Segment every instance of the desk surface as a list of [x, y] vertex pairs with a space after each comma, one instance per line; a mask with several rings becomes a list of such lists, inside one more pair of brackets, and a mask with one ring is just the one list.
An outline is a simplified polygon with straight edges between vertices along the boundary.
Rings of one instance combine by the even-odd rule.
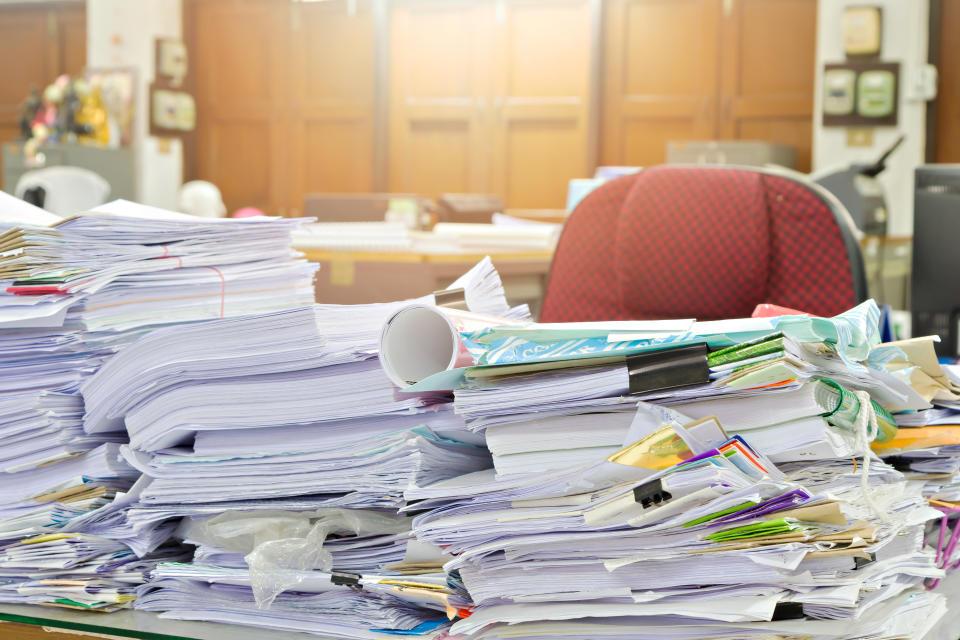
[[[322, 303], [349, 304], [362, 304], [416, 298], [446, 287], [482, 259], [486, 254], [436, 254], [393, 252], [369, 252], [318, 250], [303, 250], [308, 259], [321, 265], [316, 281], [316, 300]], [[527, 303], [536, 315], [543, 294], [553, 255], [552, 251], [525, 252], [490, 254], [493, 264], [500, 275], [507, 297], [511, 304]]]
[[300, 249], [309, 261], [318, 262], [335, 261], [340, 260], [345, 261], [387, 263], [450, 264], [467, 264], [472, 265], [478, 262], [488, 255], [495, 265], [502, 263], [549, 263], [553, 256], [553, 251], [512, 252], [488, 254], [438, 254], [407, 252], [378, 252], [344, 251], [320, 249]]
[[[81, 640], [86, 636], [83, 632], [123, 638], [135, 638], [145, 640], [263, 640], [266, 636], [273, 640], [331, 640], [322, 636], [291, 632], [268, 631], [260, 628], [202, 622], [191, 622], [161, 619], [154, 613], [130, 610], [107, 614], [49, 607], [0, 604], [0, 638], [16, 640], [17, 636], [5, 635], [3, 621], [11, 622], [52, 629], [65, 629], [78, 634], [77, 639]], [[937, 591], [947, 597], [949, 609], [946, 615], [927, 636], [925, 640], [960, 640], [960, 570], [943, 581]]]
[[98, 638], [104, 636], [150, 640], [263, 640], [268, 637], [272, 640], [325, 640], [324, 636], [294, 632], [267, 631], [261, 628], [203, 622], [196, 622], [161, 619], [154, 613], [131, 610], [124, 610], [109, 614], [41, 606], [0, 604], [0, 638], [16, 640], [16, 636], [6, 635], [2, 622], [10, 622], [39, 627], [68, 630], [76, 635], [77, 640], [82, 640], [88, 634]]

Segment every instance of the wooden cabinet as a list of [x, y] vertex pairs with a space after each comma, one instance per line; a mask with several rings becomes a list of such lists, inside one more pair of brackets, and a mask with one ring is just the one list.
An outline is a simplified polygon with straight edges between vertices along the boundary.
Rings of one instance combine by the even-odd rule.
[[229, 209], [251, 204], [272, 213], [297, 214], [306, 192], [410, 192], [432, 197], [445, 192], [493, 192], [514, 208], [563, 207], [569, 178], [591, 176], [596, 163], [653, 165], [663, 161], [668, 140], [761, 139], [796, 146], [799, 170], [809, 169], [814, 73], [816, 0], [330, 0], [323, 2], [292, 2], [288, 0], [185, 0], [185, 23], [198, 108], [198, 132], [186, 175], [211, 180], [222, 189]]
[[251, 205], [273, 214], [298, 215], [305, 192], [367, 192], [373, 190], [374, 32], [371, 0], [336, 0], [320, 3], [296, 3], [273, 0], [193, 0], [185, 7], [198, 119], [194, 174], [219, 186], [229, 210]]
[[0, 91], [0, 145], [19, 137], [19, 107], [34, 85], [41, 90], [62, 73], [77, 75], [83, 71], [86, 61], [85, 2], [51, 3], [40, 6], [17, 5], [6, 7], [0, 6], [0, 60], [4, 61]]
[[494, 6], [499, 28], [495, 29], [494, 53], [492, 191], [499, 194], [511, 208], [560, 208], [564, 205], [569, 179], [592, 174], [593, 169], [591, 123], [594, 107], [591, 92], [591, 68], [595, 57], [591, 45], [591, 3], [585, 0], [514, 0]]
[[350, 2], [291, 3], [292, 27], [290, 67], [292, 93], [289, 112], [286, 117], [289, 123], [289, 195], [292, 215], [302, 207], [304, 195], [309, 192], [369, 192], [374, 189], [375, 33], [372, 2]]
[[795, 146], [799, 171], [810, 169], [816, 36], [816, 0], [607, 0], [604, 24], [604, 114], [601, 157], [604, 164], [650, 165], [664, 162], [666, 143], [671, 140], [736, 139], [763, 140]]
[[715, 0], [607, 0], [604, 35], [604, 113], [601, 156], [604, 164], [647, 166], [664, 162], [666, 143], [671, 140], [704, 139], [714, 137], [717, 124], [719, 5]]
[[935, 103], [935, 156], [932, 160], [941, 163], [960, 163], [960, 47], [957, 47], [957, 34], [960, 30], [960, 0], [942, 0], [940, 6], [938, 66], [938, 91]]
[[499, 194], [510, 207], [533, 208], [563, 206], [568, 180], [592, 172], [594, 98], [592, 88], [594, 53], [591, 24], [598, 22], [599, 3], [589, 0], [396, 0], [390, 14], [390, 63], [389, 190], [434, 196], [444, 192], [491, 192]]
[[394, 3], [390, 14], [389, 191], [434, 196], [443, 192], [485, 192], [491, 189], [490, 159], [492, 150], [491, 122], [493, 117], [492, 98], [492, 3], [473, 0], [425, 0]]

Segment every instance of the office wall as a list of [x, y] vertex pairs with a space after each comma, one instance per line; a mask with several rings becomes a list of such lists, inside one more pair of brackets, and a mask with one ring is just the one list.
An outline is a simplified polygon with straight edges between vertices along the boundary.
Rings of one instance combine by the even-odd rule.
[[883, 38], [881, 60], [901, 62], [899, 106], [899, 126], [875, 129], [873, 144], [868, 147], [851, 147], [847, 145], [846, 129], [841, 127], [823, 127], [821, 123], [823, 64], [844, 61], [841, 27], [843, 9], [847, 6], [862, 5], [862, 0], [819, 0], [817, 35], [817, 65], [815, 87], [813, 169], [819, 171], [856, 162], [872, 161], [903, 132], [907, 140], [891, 159], [887, 170], [880, 178], [886, 190], [890, 215], [888, 233], [893, 236], [906, 236], [912, 234], [913, 204], [913, 169], [924, 162], [925, 149], [926, 101], [920, 97], [915, 84], [927, 59], [928, 45], [928, 0], [872, 0], [869, 4], [883, 7]]
[[148, 88], [153, 79], [155, 37], [181, 38], [181, 0], [87, 0], [87, 62], [90, 67], [134, 67], [137, 72], [138, 89], [135, 100], [134, 144], [137, 160], [138, 200], [154, 206], [177, 209], [177, 192], [182, 181], [183, 151], [180, 141], [162, 141], [148, 135]]

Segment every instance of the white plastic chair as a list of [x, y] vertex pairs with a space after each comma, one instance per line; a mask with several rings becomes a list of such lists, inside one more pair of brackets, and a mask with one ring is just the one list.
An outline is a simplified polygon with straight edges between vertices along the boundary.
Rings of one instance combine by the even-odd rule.
[[209, 182], [200, 180], [193, 180], [182, 185], [179, 191], [179, 211], [200, 217], [224, 217], [227, 210], [219, 190], [215, 185]]
[[55, 166], [26, 172], [18, 181], [14, 193], [22, 200], [28, 189], [42, 187], [45, 193], [43, 207], [47, 211], [62, 216], [67, 216], [90, 210], [106, 202], [110, 194], [110, 185], [103, 177], [92, 171], [84, 168], [71, 166]]

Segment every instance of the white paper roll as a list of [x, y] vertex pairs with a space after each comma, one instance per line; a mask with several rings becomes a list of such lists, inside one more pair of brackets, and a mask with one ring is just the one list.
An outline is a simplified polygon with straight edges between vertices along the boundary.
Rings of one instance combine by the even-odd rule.
[[443, 307], [418, 304], [403, 308], [388, 319], [382, 329], [379, 346], [380, 363], [392, 382], [400, 387], [411, 385], [440, 372], [460, 367], [473, 366], [476, 362], [461, 340], [460, 332], [477, 330], [487, 327], [515, 323], [515, 321]]

